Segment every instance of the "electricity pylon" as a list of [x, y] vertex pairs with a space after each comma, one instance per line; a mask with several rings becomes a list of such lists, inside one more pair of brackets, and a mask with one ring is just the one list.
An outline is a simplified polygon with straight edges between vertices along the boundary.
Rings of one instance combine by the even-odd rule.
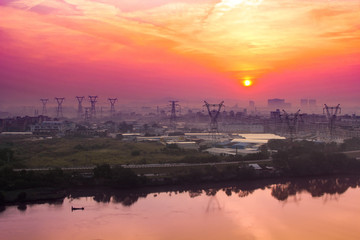
[[[174, 130], [176, 129], [176, 122], [177, 118], [176, 113], [181, 111], [180, 105], [179, 106], [178, 101], [171, 100], [170, 102], [169, 100], [171, 108], [170, 123], [170, 128]], [[178, 110], [179, 108], [180, 110]]]
[[333, 139], [333, 133], [335, 125], [335, 122], [338, 114], [342, 113], [341, 112], [340, 104], [334, 107], [330, 107], [326, 105], [328, 104], [324, 104], [323, 113], [324, 114], [326, 113], [327, 118], [328, 122], [328, 128], [330, 137], [330, 141], [334, 140]]
[[224, 106], [224, 101], [218, 104], [209, 104], [208, 102], [204, 101], [206, 108], [207, 108], [210, 119], [210, 125], [209, 134], [214, 142], [216, 142], [218, 135], [219, 131], [218, 130], [218, 121], [217, 121], [222, 107]]
[[289, 134], [290, 134], [290, 138], [291, 142], [293, 140], [293, 136], [296, 132], [297, 130], [298, 122], [299, 118], [301, 118], [300, 112], [300, 108], [296, 113], [290, 113], [292, 114], [287, 113], [284, 109], [283, 112], [284, 113], [283, 116], [285, 121], [288, 128]]

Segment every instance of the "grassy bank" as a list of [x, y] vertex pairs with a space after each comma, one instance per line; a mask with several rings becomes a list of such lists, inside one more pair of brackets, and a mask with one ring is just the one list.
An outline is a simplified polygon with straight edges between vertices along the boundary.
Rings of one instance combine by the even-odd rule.
[[[304, 177], [325, 176], [341, 174], [360, 174], [360, 161], [338, 152], [344, 149], [344, 145], [320, 143], [306, 141], [294, 142], [283, 140], [270, 141], [264, 148], [274, 151], [272, 155], [272, 162], [266, 161], [260, 164], [274, 166], [277, 170], [260, 170], [256, 171], [243, 162], [246, 157], [237, 156], [233, 157], [217, 157], [196, 151], [185, 151], [173, 146], [167, 146], [157, 143], [127, 143], [114, 139], [102, 138], [84, 139], [74, 138], [72, 139], [53, 139], [41, 141], [33, 141], [26, 139], [13, 139], [9, 141], [2, 141], [0, 145], [2, 147], [0, 173], [0, 205], [9, 202], [26, 202], [35, 200], [37, 195], [40, 199], [56, 197], [60, 189], [77, 188], [90, 188], [94, 187], [120, 189], [129, 189], [152, 186], [167, 186], [200, 183], [212, 183], [226, 181], [237, 181], [281, 177]], [[180, 162], [213, 163], [200, 166], [185, 166], [157, 167], [133, 169], [124, 168], [119, 165], [124, 164], [177, 163]], [[56, 169], [44, 171], [15, 171], [11, 169], [18, 166], [25, 167], [74, 167], [86, 165], [98, 165], [94, 169], [77, 171]], [[236, 161], [230, 165], [212, 164], [221, 161]], [[357, 147], [351, 145], [351, 150]], [[48, 192], [43, 190], [48, 188]]]
[[19, 139], [0, 137], [0, 147], [11, 150], [11, 157], [5, 159], [1, 164], [6, 164], [16, 168], [65, 167], [92, 166], [102, 164], [118, 165], [119, 164], [139, 164], [162, 163], [173, 163], [187, 161], [190, 159], [196, 159], [200, 161], [211, 161], [215, 158], [209, 154], [196, 151], [186, 151], [173, 147], [167, 147], [160, 143], [145, 143], [123, 142], [116, 139], [106, 138], [59, 138], [43, 140]]

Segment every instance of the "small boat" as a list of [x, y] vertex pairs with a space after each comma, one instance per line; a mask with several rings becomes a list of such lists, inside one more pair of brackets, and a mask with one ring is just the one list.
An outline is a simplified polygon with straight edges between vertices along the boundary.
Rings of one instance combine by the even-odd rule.
[[71, 209], [71, 211], [82, 210], [84, 210], [84, 207], [79, 208], [75, 207], [72, 206]]

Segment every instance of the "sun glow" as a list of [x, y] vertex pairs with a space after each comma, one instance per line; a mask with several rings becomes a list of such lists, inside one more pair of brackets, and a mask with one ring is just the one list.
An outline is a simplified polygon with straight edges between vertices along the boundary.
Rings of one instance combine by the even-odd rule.
[[[342, 0], [315, 1], [293, 0], [280, 1], [276, 0], [160, 0], [151, 1], [99, 0], [64, 0], [60, 1], [30, 0], [0, 0], [0, 108], [17, 96], [24, 101], [30, 99], [40, 105], [37, 98], [60, 94], [57, 82], [63, 83], [61, 90], [71, 88], [62, 97], [70, 98], [74, 92], [83, 92], [85, 82], [88, 90], [95, 89], [97, 95], [118, 96], [118, 88], [123, 89], [121, 96], [123, 100], [145, 101], [158, 98], [177, 89], [171, 96], [181, 99], [199, 99], [200, 95], [218, 98], [237, 99], [240, 94], [248, 99], [263, 100], [270, 96], [295, 99], [304, 95], [327, 99], [334, 94], [349, 100], [358, 99], [360, 62], [360, 0]], [[31, 89], [40, 84], [44, 87], [21, 94], [26, 89]], [[322, 91], [324, 85], [332, 85], [330, 91]]]
[[222, 0], [221, 2], [216, 5], [220, 6], [222, 5], [232, 8], [238, 7], [236, 6], [243, 4], [253, 6], [257, 6], [261, 4], [263, 0]]
[[252, 85], [253, 83], [251, 80], [247, 79], [243, 81], [243, 85], [246, 87], [248, 87]]

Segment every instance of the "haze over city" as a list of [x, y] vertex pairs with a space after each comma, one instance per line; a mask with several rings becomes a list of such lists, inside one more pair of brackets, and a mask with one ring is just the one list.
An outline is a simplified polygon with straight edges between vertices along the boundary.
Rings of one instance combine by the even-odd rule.
[[185, 239], [190, 240], [227, 240], [250, 239], [263, 240], [292, 239], [358, 240], [360, 235], [359, 222], [360, 204], [360, 0], [0, 0], [0, 238], [8, 240], [82, 240], [86, 239], [127, 240]]
[[[337, 1], [323, 0], [319, 1], [289, 0], [284, 1], [266, 0], [226, 0], [220, 1], [208, 0], [188, 1], [158, 0], [154, 1], [78, 0], [31, 1], [27, 0], [8, 0], [0, 2], [0, 108], [15, 105], [39, 105], [39, 98], [65, 97], [73, 100], [75, 95], [95, 95], [118, 98], [120, 103], [135, 101], [150, 103], [172, 98], [201, 103], [205, 99], [229, 99], [245, 103], [250, 100], [265, 104], [268, 98], [284, 98], [293, 103], [298, 103], [300, 98], [316, 98], [319, 104], [325, 103], [354, 105], [359, 102], [360, 50], [360, 4], [359, 0]], [[243, 86], [246, 80], [252, 81], [250, 86]]]

